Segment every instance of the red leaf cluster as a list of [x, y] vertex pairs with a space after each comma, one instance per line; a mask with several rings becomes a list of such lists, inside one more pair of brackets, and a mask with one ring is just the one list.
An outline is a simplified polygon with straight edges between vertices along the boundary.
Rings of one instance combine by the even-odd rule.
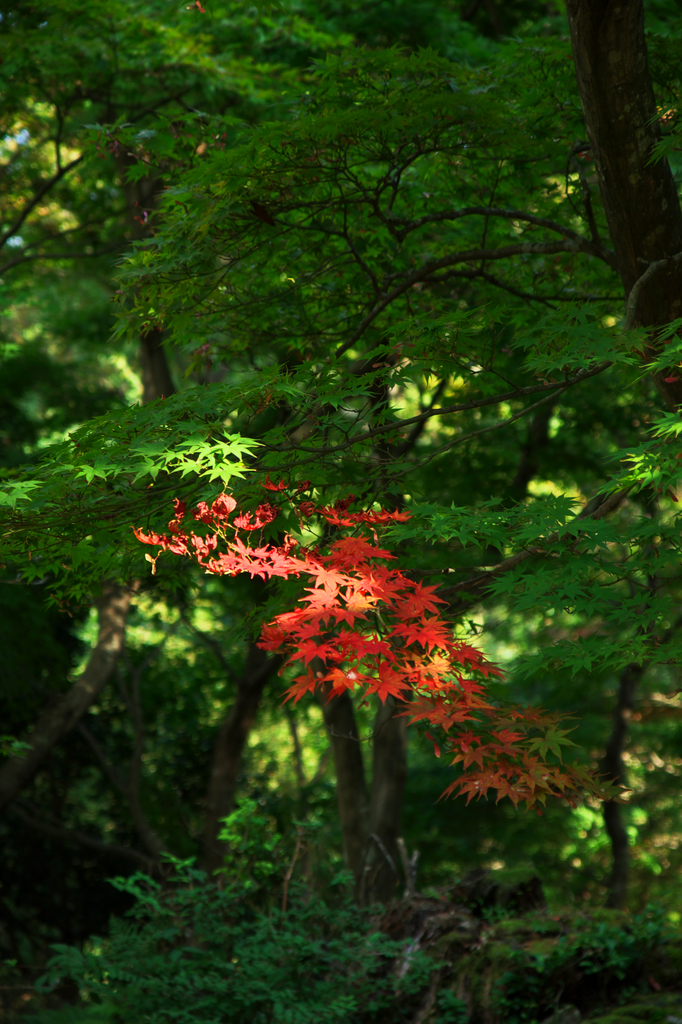
[[[287, 655], [285, 665], [300, 664], [302, 669], [286, 692], [286, 699], [297, 701], [318, 689], [330, 697], [350, 689], [366, 700], [375, 693], [382, 702], [392, 696], [412, 723], [423, 722], [441, 734], [440, 745], [427, 733], [439, 757], [442, 749], [462, 771], [447, 790], [481, 798], [491, 790], [517, 803], [544, 803], [548, 796], [560, 796], [572, 802], [580, 791], [601, 792], [595, 779], [583, 770], [546, 761], [547, 749], [557, 754], [569, 742], [557, 727], [560, 719], [532, 708], [500, 708], [487, 693], [487, 680], [500, 674], [476, 647], [456, 637], [441, 613], [437, 588], [416, 582], [394, 565], [395, 555], [379, 546], [375, 530], [383, 524], [409, 519], [409, 513], [381, 511], [348, 512], [353, 496], [326, 507], [310, 501], [290, 505], [301, 522], [316, 514], [336, 530], [325, 554], [317, 547], [305, 547], [287, 533], [279, 543], [252, 547], [241, 537], [272, 523], [281, 510], [266, 501], [254, 511], [236, 514], [236, 499], [223, 493], [210, 505], [201, 501], [191, 516], [211, 529], [204, 536], [183, 528], [187, 506], [176, 499], [168, 534], [134, 532], [142, 543], [159, 546], [161, 550], [191, 557], [208, 572], [226, 576], [244, 573], [264, 579], [298, 577], [308, 581], [295, 608], [278, 616], [263, 627], [259, 647]], [[286, 482], [274, 483], [267, 478], [264, 487], [278, 493], [286, 490]]]

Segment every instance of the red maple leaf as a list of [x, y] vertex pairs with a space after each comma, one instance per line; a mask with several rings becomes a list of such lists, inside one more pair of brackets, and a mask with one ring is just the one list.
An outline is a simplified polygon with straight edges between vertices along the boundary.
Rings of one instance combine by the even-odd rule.
[[265, 489], [278, 492], [286, 489], [286, 482], [283, 480], [281, 480], [278, 485], [272, 482], [269, 475], [266, 475], [265, 481], [260, 485], [265, 488]]
[[[476, 647], [455, 637], [439, 609], [444, 603], [433, 588], [416, 583], [391, 564], [396, 556], [378, 545], [374, 530], [383, 524], [409, 518], [409, 514], [379, 510], [348, 512], [354, 495], [336, 502], [333, 508], [316, 506], [312, 501], [293, 506], [300, 519], [318, 515], [336, 527], [353, 529], [353, 534], [335, 538], [324, 553], [316, 547], [306, 547], [288, 534], [278, 544], [252, 545], [253, 532], [273, 521], [281, 510], [265, 501], [254, 512], [242, 511], [229, 523], [237, 502], [231, 495], [222, 494], [210, 505], [200, 501], [191, 516], [217, 531], [203, 536], [182, 529], [187, 506], [176, 498], [168, 535], [134, 530], [139, 542], [179, 555], [189, 555], [208, 572], [223, 576], [244, 573], [264, 579], [300, 577], [307, 581], [296, 606], [263, 626], [259, 647], [283, 653], [286, 666], [301, 663], [308, 668], [286, 690], [285, 698], [296, 701], [318, 690], [330, 697], [349, 688], [358, 691], [362, 700], [375, 693], [383, 703], [390, 696], [403, 705], [399, 713], [442, 733], [440, 742], [428, 733], [437, 755], [441, 748], [462, 773], [445, 791], [465, 795], [468, 801], [494, 790], [498, 800], [506, 795], [515, 803], [543, 804], [550, 795], [573, 802], [582, 789], [601, 795], [604, 789], [583, 769], [549, 762], [537, 752], [555, 748], [559, 718], [537, 708], [509, 707], [501, 710], [491, 701], [486, 688], [488, 677], [501, 674]], [[267, 477], [262, 486], [277, 493], [287, 489], [284, 479], [276, 485]], [[154, 572], [158, 556], [150, 557]], [[548, 741], [537, 739], [547, 732]]]

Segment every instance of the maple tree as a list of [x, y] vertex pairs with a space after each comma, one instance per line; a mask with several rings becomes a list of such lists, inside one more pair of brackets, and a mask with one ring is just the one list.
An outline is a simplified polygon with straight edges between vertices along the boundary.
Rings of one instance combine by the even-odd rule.
[[[385, 510], [349, 511], [354, 494], [327, 507], [308, 500], [287, 502], [302, 533], [313, 515], [333, 528], [353, 531], [330, 540], [326, 554], [319, 543], [303, 544], [288, 532], [280, 542], [250, 546], [248, 537], [277, 519], [283, 507], [264, 501], [251, 513], [237, 512], [236, 498], [223, 492], [209, 505], [202, 500], [191, 514], [193, 520], [209, 528], [200, 534], [186, 525], [187, 503], [176, 498], [168, 534], [134, 530], [139, 542], [160, 547], [156, 556], [146, 555], [155, 574], [157, 560], [164, 551], [194, 559], [207, 573], [232, 576], [244, 573], [263, 579], [305, 577], [310, 583], [293, 610], [282, 612], [262, 627], [259, 648], [286, 654], [285, 666], [302, 662], [304, 670], [286, 690], [285, 699], [296, 701], [319, 690], [327, 700], [349, 691], [365, 703], [375, 694], [384, 705], [389, 696], [397, 699], [397, 713], [439, 730], [445, 755], [463, 771], [444, 791], [482, 798], [491, 790], [517, 804], [544, 804], [549, 796], [574, 800], [586, 792], [603, 796], [608, 788], [579, 766], [563, 767], [560, 748], [572, 744], [560, 726], [561, 718], [533, 707], [499, 706], [486, 693], [485, 681], [501, 674], [472, 643], [454, 637], [438, 606], [448, 603], [436, 593], [438, 588], [417, 583], [392, 564], [396, 556], [378, 544], [377, 529], [390, 522], [408, 522], [411, 513]], [[265, 488], [278, 492], [286, 491], [286, 483], [273, 484], [267, 476]], [[427, 732], [438, 757], [442, 746]], [[549, 750], [558, 755], [559, 764], [547, 761]]]

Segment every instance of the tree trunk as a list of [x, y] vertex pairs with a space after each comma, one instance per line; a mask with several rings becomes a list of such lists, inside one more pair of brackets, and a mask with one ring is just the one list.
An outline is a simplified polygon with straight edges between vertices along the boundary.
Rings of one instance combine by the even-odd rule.
[[[650, 333], [652, 349], [656, 347], [656, 329], [682, 315], [682, 260], [671, 260], [682, 252], [682, 213], [673, 176], [667, 159], [649, 162], [660, 135], [653, 85], [648, 65], [642, 0], [616, 3], [612, 0], [566, 0], [578, 87], [604, 208], [626, 297], [630, 297], [629, 324], [654, 329]], [[621, 675], [618, 703], [605, 759], [607, 775], [617, 781], [623, 782], [622, 753], [635, 690], [644, 668], [629, 664]], [[612, 843], [614, 859], [608, 901], [611, 907], [621, 907], [626, 895], [629, 861], [627, 835], [618, 803], [604, 803], [605, 824]], [[656, 387], [671, 410], [682, 402], [682, 381], [664, 379], [678, 375], [664, 371], [654, 375]]]
[[168, 397], [175, 393], [175, 387], [172, 380], [163, 344], [163, 333], [157, 328], [153, 328], [146, 333], [140, 336], [140, 354], [141, 376], [143, 388], [143, 403], [147, 403], [163, 397]]
[[516, 502], [522, 501], [527, 497], [529, 484], [538, 472], [542, 450], [546, 447], [549, 441], [549, 424], [555, 409], [553, 404], [549, 403], [537, 411], [528, 426], [526, 440], [521, 449], [521, 453], [518, 467], [514, 477], [509, 487], [509, 496]]
[[[648, 67], [642, 0], [566, 0], [579, 93], [596, 168], [602, 200], [626, 297], [650, 263], [666, 260], [682, 252], [682, 214], [673, 175], [666, 158], [650, 164], [653, 148], [661, 137], [652, 82]], [[634, 311], [634, 324], [648, 328], [657, 328], [682, 315], [682, 261], [663, 264], [644, 283]], [[665, 381], [668, 372], [657, 373], [654, 381], [667, 404], [674, 409], [682, 400], [682, 381]]]
[[324, 720], [330, 739], [335, 767], [337, 800], [342, 836], [344, 864], [353, 874], [357, 885], [362, 875], [368, 832], [369, 813], [365, 775], [360, 739], [356, 723], [352, 699], [347, 690], [328, 701], [323, 694], [320, 699]]
[[[136, 241], [150, 236], [150, 228], [148, 224], [149, 215], [154, 213], [158, 205], [158, 196], [162, 186], [161, 181], [157, 178], [152, 177], [130, 180], [127, 173], [135, 163], [135, 159], [123, 152], [117, 156], [117, 161], [122, 190], [126, 201], [126, 215], [130, 237]], [[155, 327], [140, 335], [140, 348], [139, 352], [140, 372], [143, 388], [143, 404], [174, 394], [176, 390], [172, 380], [165, 351], [163, 345], [163, 331]]]
[[23, 755], [9, 758], [0, 769], [0, 809], [9, 803], [35, 774], [56, 744], [70, 731], [96, 699], [112, 675], [117, 661], [124, 647], [126, 619], [131, 595], [128, 589], [109, 583], [96, 603], [99, 624], [98, 639], [84, 671], [69, 691], [59, 697], [44, 711], [27, 740], [31, 747]]
[[363, 869], [359, 884], [359, 901], [363, 906], [378, 902], [386, 903], [394, 896], [396, 887], [400, 879], [399, 868], [401, 857], [398, 841], [401, 835], [403, 801], [407, 774], [407, 718], [396, 716], [396, 705], [393, 697], [388, 697], [385, 704], [379, 707], [375, 720], [373, 739], [373, 772], [369, 819], [368, 836], [363, 859]]
[[[607, 745], [603, 764], [606, 777], [617, 784], [624, 785], [626, 780], [622, 757], [625, 746], [629, 721], [632, 715], [635, 693], [644, 671], [644, 666], [630, 663], [621, 673], [617, 703], [613, 718], [612, 731]], [[622, 816], [621, 805], [614, 801], [604, 801], [604, 822], [612, 845], [613, 863], [606, 906], [617, 909], [622, 908], [625, 902], [629, 871], [629, 849], [627, 833]]]
[[279, 665], [279, 659], [271, 657], [251, 643], [243, 674], [237, 685], [237, 695], [233, 705], [219, 732], [214, 748], [212, 765], [207, 794], [207, 804], [204, 831], [204, 847], [201, 866], [209, 873], [221, 866], [226, 850], [225, 844], [218, 839], [221, 828], [221, 821], [233, 811], [237, 779], [241, 766], [243, 749], [254, 722], [265, 685]]
[[401, 855], [399, 841], [401, 835], [404, 792], [407, 776], [407, 719], [395, 716], [396, 704], [391, 697], [377, 711], [373, 733], [373, 772], [370, 799], [367, 791], [361, 741], [357, 727], [351, 695], [346, 691], [329, 701], [320, 696], [324, 719], [330, 739], [335, 767], [337, 802], [342, 834], [344, 864], [354, 875], [356, 899], [360, 905], [389, 901], [394, 895], [400, 876]]

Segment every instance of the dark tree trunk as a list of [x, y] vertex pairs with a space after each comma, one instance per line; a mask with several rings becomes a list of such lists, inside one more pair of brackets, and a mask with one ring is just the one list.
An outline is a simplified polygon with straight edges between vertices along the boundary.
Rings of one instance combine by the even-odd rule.
[[[131, 239], [140, 240], [150, 235], [149, 218], [157, 209], [159, 193], [162, 187], [160, 180], [152, 177], [129, 181], [128, 170], [136, 161], [122, 152], [117, 160], [122, 189], [126, 200], [126, 215]], [[144, 404], [174, 394], [176, 389], [173, 383], [163, 342], [163, 331], [153, 326], [149, 331], [140, 335], [140, 350], [139, 355]]]
[[77, 723], [96, 699], [111, 677], [124, 646], [126, 621], [131, 595], [128, 589], [111, 584], [106, 586], [96, 604], [98, 612], [98, 638], [84, 671], [68, 692], [55, 699], [44, 711], [27, 740], [31, 747], [23, 755], [9, 758], [0, 769], [0, 809], [9, 803], [35, 774], [53, 748]]
[[393, 897], [400, 878], [401, 855], [399, 841], [401, 834], [403, 801], [407, 772], [406, 718], [395, 716], [396, 707], [392, 697], [378, 709], [373, 729], [373, 769], [371, 794], [368, 800], [361, 740], [357, 727], [352, 699], [347, 691], [329, 701], [321, 697], [321, 705], [331, 744], [335, 766], [337, 801], [342, 834], [344, 862], [354, 875], [357, 902], [361, 905], [388, 901]]
[[548, 443], [549, 439], [549, 424], [554, 411], [553, 404], [548, 404], [542, 408], [538, 410], [529, 424], [526, 440], [522, 447], [518, 468], [509, 488], [509, 496], [515, 501], [521, 501], [527, 496], [528, 486], [538, 472], [541, 453]]
[[[628, 325], [648, 328], [651, 347], [656, 348], [656, 329], [682, 315], [682, 260], [672, 260], [682, 252], [682, 213], [674, 179], [667, 159], [650, 162], [660, 133], [652, 80], [649, 72], [642, 0], [567, 0], [577, 81], [588, 134], [616, 260], [629, 303]], [[629, 665], [622, 673], [617, 707], [605, 759], [606, 772], [613, 780], [623, 781], [622, 753], [635, 690], [643, 670], [641, 666]], [[609, 898], [610, 906], [622, 906], [626, 894], [629, 857], [627, 837], [619, 804], [607, 802], [604, 808], [605, 823], [612, 843], [614, 859]], [[655, 375], [656, 386], [668, 406], [673, 409], [682, 402], [682, 381], [664, 379], [678, 375], [664, 371]]]
[[[642, 0], [567, 0], [577, 81], [588, 134], [595, 163], [602, 200], [626, 297], [650, 264], [682, 253], [682, 214], [673, 176], [667, 159], [649, 163], [660, 134], [652, 81], [648, 67]], [[654, 329], [682, 315], [682, 261], [662, 265], [646, 280], [637, 298], [633, 324]], [[656, 385], [667, 404], [674, 409], [682, 400], [682, 381], [666, 382], [667, 372], [656, 375]]]
[[218, 838], [221, 828], [221, 821], [231, 813], [234, 807], [237, 780], [242, 762], [243, 749], [254, 722], [263, 691], [268, 680], [278, 668], [279, 659], [270, 657], [252, 643], [248, 652], [245, 669], [237, 685], [237, 694], [233, 705], [219, 732], [214, 748], [212, 765], [207, 794], [207, 803], [204, 830], [204, 847], [201, 867], [210, 872], [221, 866], [226, 850], [225, 845]]
[[330, 739], [335, 769], [337, 802], [342, 834], [344, 864], [353, 874], [357, 884], [362, 875], [368, 832], [369, 809], [361, 744], [350, 694], [346, 691], [328, 701], [322, 695], [321, 704], [325, 723]]
[[362, 875], [359, 881], [359, 902], [364, 905], [380, 902], [387, 903], [395, 894], [396, 887], [400, 879], [399, 868], [401, 857], [398, 841], [401, 835], [403, 801], [407, 774], [407, 719], [403, 716], [396, 716], [396, 702], [390, 697], [378, 708], [373, 731], [373, 772], [367, 841], [364, 854]]
[[140, 356], [141, 374], [143, 389], [143, 402], [147, 403], [163, 397], [168, 397], [176, 392], [171, 376], [165, 351], [163, 345], [163, 333], [157, 327], [140, 336]]
[[[617, 704], [614, 714], [611, 734], [606, 749], [603, 765], [606, 777], [618, 785], [624, 785], [626, 781], [622, 757], [624, 749], [636, 691], [644, 671], [643, 665], [630, 664], [623, 671], [620, 677]], [[612, 872], [609, 882], [608, 906], [617, 909], [622, 908], [626, 898], [629, 870], [629, 844], [620, 804], [614, 801], [604, 801], [604, 817], [606, 829], [611, 841], [613, 858]]]

